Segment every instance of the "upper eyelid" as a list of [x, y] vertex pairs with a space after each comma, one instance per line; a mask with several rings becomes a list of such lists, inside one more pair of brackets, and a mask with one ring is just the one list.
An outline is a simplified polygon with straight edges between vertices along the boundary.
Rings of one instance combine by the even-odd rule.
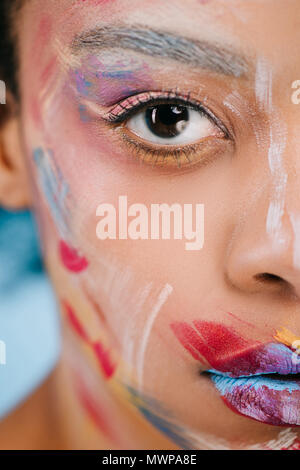
[[[206, 106], [199, 101], [191, 99], [191, 94], [182, 94], [172, 91], [164, 92], [160, 91], [158, 92], [146, 92], [133, 95], [123, 100], [112, 108], [112, 109], [102, 117], [107, 121], [113, 123], [119, 123], [124, 121], [129, 115], [131, 111], [134, 112], [153, 101], [165, 100], [169, 101], [176, 100], [181, 102], [181, 104], [192, 107], [197, 110], [206, 114], [208, 118], [212, 120], [216, 126], [218, 126], [223, 132], [227, 138], [230, 138], [230, 134], [228, 130], [221, 120]], [[129, 107], [123, 106], [128, 102]]]
[[[108, 120], [110, 116], [114, 122], [117, 117], [121, 116], [132, 109], [134, 109], [140, 106], [145, 106], [153, 100], [180, 100], [186, 104], [194, 105], [200, 107], [200, 103], [194, 103], [190, 102], [190, 94], [186, 95], [177, 94], [176, 92], [163, 92], [145, 92], [136, 94], [129, 97], [123, 100], [112, 108], [108, 114]], [[129, 107], [123, 106], [128, 103]]]

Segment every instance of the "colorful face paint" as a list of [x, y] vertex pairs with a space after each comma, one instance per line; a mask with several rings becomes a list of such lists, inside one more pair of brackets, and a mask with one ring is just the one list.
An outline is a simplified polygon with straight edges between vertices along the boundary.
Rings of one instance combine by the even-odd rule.
[[45, 151], [41, 148], [36, 148], [33, 153], [33, 157], [38, 173], [40, 187], [46, 199], [51, 212], [51, 214], [57, 226], [59, 231], [63, 236], [67, 237], [70, 233], [69, 222], [69, 206], [71, 205], [69, 187], [62, 174], [54, 158], [53, 152], [51, 150]]
[[233, 377], [267, 374], [275, 373], [283, 375], [292, 374], [298, 374], [300, 371], [300, 365], [293, 363], [293, 352], [287, 347], [282, 344], [273, 343], [264, 345], [260, 343], [244, 339], [234, 331], [222, 325], [211, 322], [198, 321], [194, 321], [192, 326], [186, 323], [173, 323], [171, 327], [177, 338], [194, 359], [198, 360], [203, 364], [209, 364], [214, 369]]
[[60, 254], [63, 265], [71, 272], [78, 273], [84, 271], [88, 266], [88, 262], [85, 257], [79, 255], [77, 251], [73, 248], [68, 245], [65, 241], [61, 240], [59, 244]]
[[126, 97], [153, 86], [153, 81], [150, 77], [149, 67], [145, 62], [132, 59], [126, 62], [116, 56], [115, 61], [113, 53], [109, 58], [100, 60], [96, 55], [89, 55], [82, 60], [81, 68], [72, 69], [70, 73], [71, 83], [74, 83], [78, 94], [81, 100], [86, 100], [95, 102], [100, 106], [108, 106], [117, 102]]
[[212, 380], [224, 401], [231, 409], [244, 415], [267, 424], [278, 426], [287, 425], [300, 426], [300, 381], [294, 380], [275, 379], [262, 376], [235, 379], [223, 376], [212, 374]]
[[100, 340], [92, 341], [72, 308], [67, 302], [63, 302], [64, 308], [66, 312], [69, 322], [73, 329], [76, 333], [93, 351], [104, 374], [107, 379], [110, 379], [114, 374], [116, 369], [116, 365], [112, 360], [109, 351], [105, 348]]
[[[284, 433], [274, 426], [299, 425], [299, 389], [297, 379], [300, 367], [295, 361], [290, 334], [283, 330], [272, 336], [278, 325], [292, 325], [297, 335], [298, 299], [281, 296], [280, 284], [256, 283], [252, 292], [253, 277], [262, 272], [278, 274], [291, 284], [298, 279], [299, 253], [297, 249], [298, 232], [297, 190], [291, 191], [289, 184], [294, 178], [297, 183], [297, 161], [284, 161], [297, 153], [286, 139], [295, 126], [290, 117], [294, 114], [283, 104], [282, 71], [295, 71], [296, 55], [292, 56], [290, 67], [286, 52], [298, 33], [290, 23], [283, 36], [279, 34], [287, 12], [260, 5], [263, 15], [257, 15], [245, 2], [196, 0], [188, 7], [180, 0], [164, 1], [46, 0], [42, 2], [27, 2], [29, 24], [20, 44], [23, 125], [29, 162], [35, 162], [34, 175], [40, 220], [45, 221], [44, 240], [46, 261], [59, 298], [64, 299], [62, 311], [67, 353], [64, 364], [78, 375], [74, 387], [78, 398], [70, 414], [81, 404], [99, 432], [99, 447], [108, 448], [179, 446], [184, 449], [207, 448], [297, 448], [297, 428]], [[205, 221], [206, 245], [196, 257], [181, 253], [173, 244], [158, 240], [156, 245], [139, 240], [99, 240], [96, 236], [96, 209], [100, 203], [115, 203], [121, 194], [144, 205], [161, 202], [186, 204], [204, 202], [207, 216]], [[220, 135], [220, 145], [209, 145], [209, 159], [203, 149], [205, 142], [197, 139], [188, 145], [158, 145], [148, 124], [148, 132], [135, 135], [128, 120], [142, 118], [150, 108], [157, 109], [159, 96], [161, 104], [174, 107], [197, 103], [210, 110], [213, 125], [228, 130]], [[294, 253], [272, 263], [274, 252], [268, 252], [270, 237], [287, 250], [285, 208], [289, 210], [289, 230], [294, 241]], [[229, 412], [220, 398], [236, 412], [261, 422], [248, 421]], [[188, 163], [184, 171], [179, 171], [177, 155]], [[200, 318], [193, 322], [192, 312], [201, 312]], [[276, 34], [267, 25], [271, 16]], [[158, 160], [166, 164], [165, 171], [157, 165]], [[176, 170], [170, 168], [170, 159], [176, 162]], [[243, 312], [241, 318], [226, 312]], [[293, 266], [286, 263], [293, 258]]]
[[[300, 425], [300, 415], [298, 410], [300, 405], [300, 382], [296, 375], [300, 373], [300, 361], [295, 361], [295, 355], [289, 348], [282, 344], [273, 343], [264, 345], [244, 339], [227, 327], [210, 322], [194, 321], [192, 326], [186, 323], [176, 323], [171, 325], [172, 330], [183, 346], [192, 356], [203, 364], [207, 363], [212, 367], [205, 369], [226, 403], [233, 409], [241, 413], [269, 424], [280, 425]], [[286, 411], [291, 409], [291, 415]]]

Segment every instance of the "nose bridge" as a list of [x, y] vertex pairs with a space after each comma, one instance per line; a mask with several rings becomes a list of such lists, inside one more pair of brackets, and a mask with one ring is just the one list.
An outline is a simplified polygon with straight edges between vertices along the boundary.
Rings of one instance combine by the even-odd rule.
[[281, 142], [270, 133], [270, 142], [267, 151], [267, 160], [268, 170], [265, 175], [265, 181], [257, 180], [259, 185], [263, 183], [263, 187], [249, 205], [240, 221], [236, 225], [228, 251], [227, 268], [227, 277], [234, 284], [244, 290], [250, 290], [265, 289], [256, 282], [268, 275], [268, 279], [280, 279], [281, 284], [289, 285], [295, 294], [300, 297], [300, 200], [299, 196], [300, 182], [300, 174], [295, 153], [299, 144], [293, 145], [285, 140]]
[[[300, 126], [292, 123], [297, 122], [292, 112], [285, 121], [281, 120], [281, 124], [284, 126], [285, 130], [284, 134], [275, 127], [277, 126], [272, 126], [270, 132], [270, 141], [268, 151], [268, 172], [269, 176], [268, 189], [268, 197], [269, 199], [266, 220], [266, 232], [272, 244], [280, 243], [288, 247], [288, 241], [298, 245], [299, 241], [300, 197], [300, 140], [299, 138]], [[291, 123], [289, 127], [285, 123]]]

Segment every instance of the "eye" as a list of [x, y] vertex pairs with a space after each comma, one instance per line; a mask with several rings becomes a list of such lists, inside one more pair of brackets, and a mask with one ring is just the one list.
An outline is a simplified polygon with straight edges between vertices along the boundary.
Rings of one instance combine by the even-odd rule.
[[128, 120], [126, 126], [129, 130], [140, 138], [153, 144], [166, 145], [177, 145], [179, 146], [191, 144], [211, 136], [219, 136], [222, 132], [212, 120], [204, 111], [187, 106], [174, 103], [163, 103], [147, 107], [129, 119]]
[[220, 119], [207, 107], [198, 101], [190, 98], [190, 94], [186, 95], [175, 92], [145, 92], [129, 97], [116, 105], [112, 109], [102, 116], [103, 121], [116, 129], [126, 145], [142, 163], [173, 168], [186, 168], [197, 164], [204, 165], [223, 153], [234, 150], [234, 140], [227, 128]]

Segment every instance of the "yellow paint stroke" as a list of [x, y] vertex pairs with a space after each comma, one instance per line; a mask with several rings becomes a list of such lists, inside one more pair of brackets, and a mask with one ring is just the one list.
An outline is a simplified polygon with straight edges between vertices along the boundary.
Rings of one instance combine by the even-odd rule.
[[286, 328], [282, 326], [281, 330], [277, 330], [275, 335], [274, 338], [275, 339], [281, 343], [282, 343], [290, 347], [292, 347], [294, 343], [295, 344], [300, 341], [300, 337], [296, 335]]

